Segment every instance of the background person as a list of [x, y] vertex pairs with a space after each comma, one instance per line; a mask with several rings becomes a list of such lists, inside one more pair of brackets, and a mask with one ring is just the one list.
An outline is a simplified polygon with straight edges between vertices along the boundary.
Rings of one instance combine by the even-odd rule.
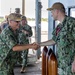
[[0, 25], [0, 34], [2, 32], [1, 27]]
[[8, 14], [7, 16], [6, 14], [5, 19], [1, 24], [1, 30], [2, 30], [6, 27], [7, 27], [9, 23], [8, 20]]
[[[27, 23], [27, 20], [25, 16], [22, 16], [21, 24], [20, 25], [18, 34], [19, 34], [18, 40], [19, 38], [19, 44], [29, 44], [29, 37], [31, 37], [33, 33], [32, 34], [32, 30], [31, 25], [30, 27]], [[21, 71], [21, 73], [25, 72], [25, 69], [27, 65], [28, 52], [28, 50], [22, 50], [24, 51], [20, 52], [20, 54], [22, 58], [22, 64], [21, 62], [22, 66], [20, 73]], [[21, 61], [21, 60], [20, 59], [20, 61]]]

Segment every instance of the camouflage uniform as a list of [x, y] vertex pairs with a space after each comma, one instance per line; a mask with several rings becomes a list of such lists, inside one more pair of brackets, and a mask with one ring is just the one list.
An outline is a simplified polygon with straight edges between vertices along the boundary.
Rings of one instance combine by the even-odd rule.
[[72, 73], [71, 70], [71, 65], [73, 61], [75, 54], [75, 19], [71, 17], [66, 16], [63, 22], [61, 23], [63, 24], [60, 24], [54, 29], [53, 34], [53, 40], [56, 41], [57, 47], [57, 53], [58, 67], [58, 75], [75, 75], [75, 73]]
[[[21, 26], [20, 24], [19, 34], [18, 38], [19, 40], [19, 44], [29, 44], [29, 38], [27, 38], [32, 36], [32, 30], [30, 26], [28, 25]], [[22, 59], [22, 66], [24, 66], [24, 68], [27, 64], [27, 62], [28, 50], [24, 50], [24, 52], [23, 50], [21, 55]], [[21, 31], [24, 30], [28, 32], [29, 32], [29, 34], [25, 34], [25, 33]]]
[[15, 62], [16, 64], [17, 58], [17, 52], [12, 50], [13, 46], [15, 46], [17, 43], [18, 42], [16, 37], [17, 37], [13, 32], [13, 31], [10, 26], [7, 26], [2, 32], [0, 35], [0, 75], [14, 75], [13, 69]]

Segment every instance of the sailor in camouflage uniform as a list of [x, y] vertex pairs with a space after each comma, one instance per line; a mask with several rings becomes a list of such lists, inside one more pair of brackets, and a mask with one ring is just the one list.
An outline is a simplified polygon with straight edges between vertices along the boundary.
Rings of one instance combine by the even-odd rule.
[[18, 43], [18, 39], [15, 33], [16, 29], [20, 28], [19, 27], [19, 24], [21, 20], [22, 19], [20, 14], [12, 13], [8, 16], [9, 24], [4, 30], [3, 29], [0, 35], [0, 75], [14, 75], [13, 68], [14, 70], [14, 66], [18, 58], [17, 57], [18, 50], [19, 51], [25, 50], [30, 48], [32, 49], [36, 49], [35, 50], [40, 47], [37, 45], [39, 44], [33, 43], [34, 44], [20, 45]]
[[52, 15], [52, 16], [54, 19], [55, 20], [61, 21], [60, 22], [55, 29], [54, 28], [52, 35], [53, 33], [53, 38], [51, 40], [44, 42], [45, 44], [50, 45], [56, 44], [57, 48], [57, 52], [55, 53], [57, 53], [58, 67], [58, 75], [75, 75], [75, 73], [73, 73], [71, 69], [73, 60], [74, 60], [75, 52], [75, 18], [66, 16], [65, 13], [65, 9], [63, 4], [59, 2], [57, 2], [53, 4], [52, 7], [47, 9], [47, 10], [51, 11]]
[[[33, 36], [32, 35], [32, 30], [31, 25], [30, 27], [27, 23], [27, 20], [25, 16], [22, 16], [22, 20], [19, 28], [19, 33], [17, 34], [19, 34], [18, 38], [19, 40], [19, 44], [29, 44], [29, 37]], [[21, 55], [22, 59], [22, 67], [20, 72], [22, 73], [25, 72], [25, 68], [27, 65], [28, 52], [28, 50], [24, 50], [24, 52], [23, 50]], [[20, 51], [20, 53], [21, 53], [21, 52]]]

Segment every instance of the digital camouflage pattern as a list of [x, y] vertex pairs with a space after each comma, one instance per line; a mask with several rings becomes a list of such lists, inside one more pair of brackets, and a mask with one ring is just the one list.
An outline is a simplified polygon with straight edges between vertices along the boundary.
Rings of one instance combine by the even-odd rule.
[[71, 65], [73, 61], [75, 54], [75, 18], [70, 17], [66, 16], [63, 22], [61, 23], [63, 24], [58, 23], [60, 24], [54, 29], [53, 34], [53, 40], [55, 40], [57, 45], [57, 53], [58, 67], [58, 75], [75, 75], [75, 73], [72, 73], [71, 70]]
[[[27, 25], [24, 25], [24, 26], [20, 25], [20, 28], [19, 28], [19, 34], [18, 34], [19, 36], [18, 36], [18, 39], [19, 39], [19, 44], [29, 44], [29, 37], [31, 37], [32, 36], [32, 28], [28, 24]], [[23, 50], [22, 53], [20, 51], [21, 57], [22, 57], [22, 66], [24, 66], [25, 67], [27, 63], [28, 50]], [[29, 34], [25, 34], [24, 32], [22, 32], [22, 30], [29, 32]], [[20, 61], [19, 61], [21, 63]], [[20, 60], [20, 59], [19, 59]]]
[[14, 75], [13, 70], [14, 64], [16, 63], [17, 59], [17, 52], [16, 52], [12, 50], [13, 46], [15, 46], [17, 43], [18, 42], [17, 37], [13, 32], [13, 31], [10, 26], [7, 26], [2, 32], [0, 35], [0, 75]]

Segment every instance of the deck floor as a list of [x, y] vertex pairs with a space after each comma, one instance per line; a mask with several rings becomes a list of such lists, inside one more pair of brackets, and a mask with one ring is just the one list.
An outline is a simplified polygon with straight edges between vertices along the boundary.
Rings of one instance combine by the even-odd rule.
[[14, 69], [14, 71], [15, 75], [42, 75], [41, 68], [41, 62], [42, 61], [38, 60], [34, 63], [30, 64], [29, 63], [26, 69], [26, 72], [24, 73], [20, 73], [21, 66], [16, 66]]

